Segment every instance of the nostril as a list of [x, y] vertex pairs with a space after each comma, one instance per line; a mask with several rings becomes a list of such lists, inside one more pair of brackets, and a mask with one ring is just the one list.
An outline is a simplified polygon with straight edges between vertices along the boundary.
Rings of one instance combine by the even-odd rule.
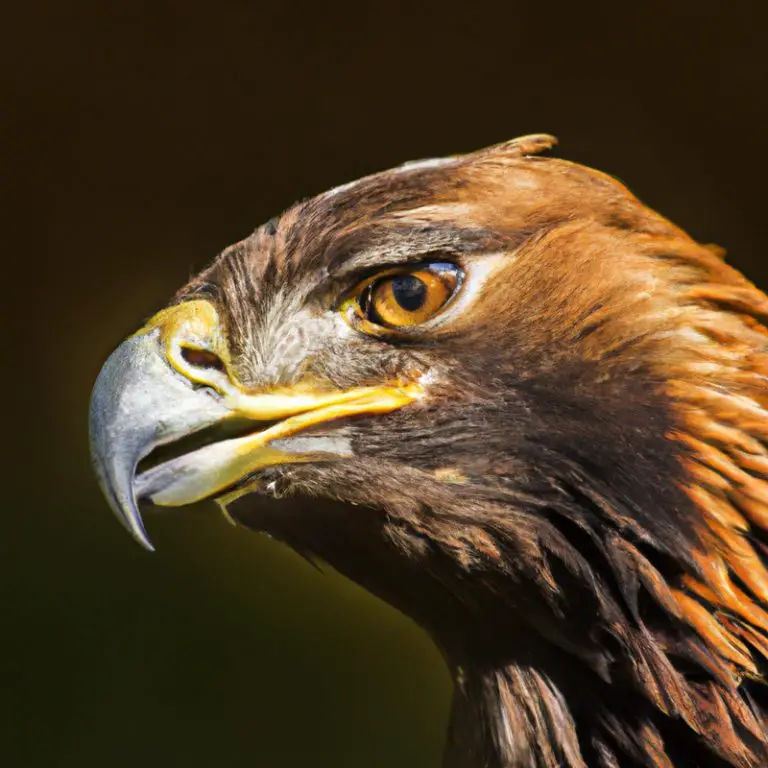
[[222, 371], [224, 370], [224, 364], [220, 357], [214, 353], [207, 350], [188, 347], [182, 347], [181, 351], [181, 355], [187, 363], [198, 368], [211, 369]]

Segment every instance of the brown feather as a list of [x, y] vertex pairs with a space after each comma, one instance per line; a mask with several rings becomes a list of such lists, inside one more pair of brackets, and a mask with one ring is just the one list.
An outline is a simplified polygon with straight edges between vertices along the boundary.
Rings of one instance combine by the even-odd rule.
[[[305, 380], [340, 388], [429, 373], [434, 381], [421, 407], [344, 427], [356, 454], [354, 461], [280, 468], [269, 475], [271, 493], [319, 501], [282, 503], [277, 513], [265, 497], [240, 500], [232, 511], [238, 519], [321, 558], [414, 617], [433, 635], [457, 678], [448, 766], [623, 766], [768, 766], [766, 671], [768, 659], [768, 298], [724, 261], [721, 249], [700, 244], [635, 199], [619, 181], [566, 161], [534, 156], [554, 144], [553, 138], [535, 135], [447, 161], [384, 172], [299, 204], [226, 252], [176, 297], [209, 296], [225, 316], [235, 372], [246, 388], [290, 386]], [[422, 335], [335, 338], [328, 314], [359, 271], [420, 259], [485, 260], [500, 256], [499, 266], [464, 310]]]

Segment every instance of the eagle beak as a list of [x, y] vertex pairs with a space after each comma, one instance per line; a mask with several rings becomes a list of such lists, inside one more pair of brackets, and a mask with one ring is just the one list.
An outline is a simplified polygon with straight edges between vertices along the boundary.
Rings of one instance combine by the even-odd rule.
[[[161, 506], [180, 506], [211, 497], [219, 497], [248, 482], [255, 471], [276, 465], [344, 455], [331, 440], [288, 440], [294, 435], [319, 424], [352, 415], [387, 413], [417, 400], [423, 391], [417, 383], [336, 391], [320, 391], [303, 388], [252, 393], [240, 386], [232, 376], [223, 331], [214, 305], [198, 299], [159, 312], [142, 330], [122, 343], [106, 361], [96, 381], [90, 403], [90, 436], [92, 459], [101, 488], [117, 517], [140, 544], [153, 550], [138, 510], [138, 502], [145, 499]], [[184, 448], [192, 434], [210, 441], [138, 472], [140, 462], [161, 446]], [[244, 423], [247, 432], [236, 437], [222, 436], [236, 425], [241, 431]]]

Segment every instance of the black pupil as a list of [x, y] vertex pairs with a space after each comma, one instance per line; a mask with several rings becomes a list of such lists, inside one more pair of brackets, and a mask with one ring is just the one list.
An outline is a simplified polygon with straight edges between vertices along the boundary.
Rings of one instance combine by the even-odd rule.
[[402, 275], [392, 278], [392, 290], [394, 298], [400, 307], [406, 311], [413, 312], [421, 308], [425, 303], [427, 296], [427, 287], [424, 282], [412, 275]]

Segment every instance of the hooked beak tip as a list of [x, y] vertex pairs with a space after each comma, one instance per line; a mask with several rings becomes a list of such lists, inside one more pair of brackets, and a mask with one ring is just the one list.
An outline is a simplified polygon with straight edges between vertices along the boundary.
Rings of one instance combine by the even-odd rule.
[[146, 531], [143, 521], [135, 505], [132, 505], [130, 510], [116, 510], [120, 520], [135, 540], [146, 550], [150, 552], [154, 552], [155, 548], [151, 542]]
[[[133, 472], [116, 472], [111, 475], [105, 472], [98, 458], [98, 454], [94, 453], [94, 467], [103, 493], [109, 505], [121, 524], [142, 547], [150, 552], [155, 550], [149, 538], [139, 511], [133, 485]], [[132, 466], [135, 462], [129, 460], [126, 466]]]
[[148, 536], [142, 520], [138, 512], [135, 509], [130, 515], [120, 514], [119, 517], [133, 538], [146, 550], [154, 553], [155, 549]]

